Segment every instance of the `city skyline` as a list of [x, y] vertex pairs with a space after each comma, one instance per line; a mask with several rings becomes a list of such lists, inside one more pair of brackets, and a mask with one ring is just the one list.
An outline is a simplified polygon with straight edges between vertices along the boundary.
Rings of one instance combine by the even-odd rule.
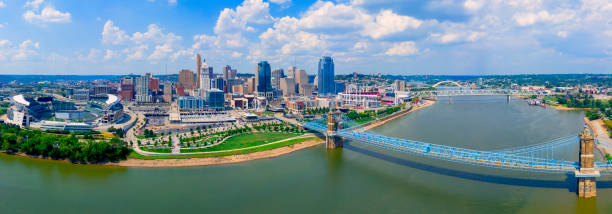
[[310, 74], [316, 73], [318, 57], [326, 55], [334, 58], [337, 74], [364, 73], [402, 74], [467, 75], [554, 73], [612, 73], [610, 16], [612, 3], [606, 1], [586, 0], [578, 2], [538, 1], [520, 1], [488, 2], [476, 0], [456, 1], [325, 1], [255, 0], [214, 2], [147, 0], [126, 2], [117, 1], [66, 2], [51, 0], [13, 1], [0, 0], [0, 74], [121, 74], [136, 73], [171, 74], [183, 69], [197, 71], [193, 62], [196, 53], [200, 53], [211, 67], [230, 65], [241, 73], [250, 73], [258, 61], [268, 60], [273, 68], [287, 68], [294, 65], [304, 69]]

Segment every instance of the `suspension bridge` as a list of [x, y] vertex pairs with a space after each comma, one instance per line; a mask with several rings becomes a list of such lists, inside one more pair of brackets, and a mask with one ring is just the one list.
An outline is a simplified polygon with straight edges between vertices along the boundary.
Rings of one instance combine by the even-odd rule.
[[[358, 124], [339, 112], [330, 112], [319, 120], [301, 122], [303, 126], [308, 129], [326, 135], [326, 148], [333, 149], [343, 146], [343, 138], [355, 142], [374, 146], [389, 150], [435, 159], [450, 161], [465, 164], [496, 168], [517, 170], [546, 173], [558, 173], [573, 174], [577, 179], [579, 197], [596, 197], [596, 183], [595, 179], [604, 173], [612, 174], [612, 163], [607, 161], [594, 161], [593, 147], [599, 140], [592, 136], [590, 129], [586, 128], [579, 134], [560, 138], [552, 141], [514, 148], [489, 151], [484, 151], [436, 144], [385, 136], [375, 133], [363, 131]], [[558, 152], [568, 148], [579, 148], [579, 161], [569, 160]]]

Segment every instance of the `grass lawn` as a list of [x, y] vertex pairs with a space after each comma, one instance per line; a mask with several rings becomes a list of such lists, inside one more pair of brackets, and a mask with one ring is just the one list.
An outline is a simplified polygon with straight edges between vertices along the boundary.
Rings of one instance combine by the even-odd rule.
[[313, 140], [321, 141], [321, 139], [314, 137], [309, 137], [305, 138], [301, 138], [290, 140], [275, 144], [254, 148], [236, 151], [216, 153], [206, 154], [184, 155], [160, 156], [144, 156], [132, 151], [128, 157], [128, 158], [145, 159], [180, 159], [191, 158], [212, 157], [225, 156], [230, 155], [243, 154], [261, 151], [269, 150], [283, 147], [288, 146], [306, 141]]
[[150, 149], [146, 147], [141, 147], [141, 150], [150, 152], [163, 153], [171, 153], [171, 149], [167, 148], [155, 149], [157, 148], [150, 148]]
[[216, 146], [198, 149], [181, 149], [181, 153], [198, 152], [220, 151], [227, 150], [245, 148], [249, 147], [256, 146], [281, 140], [297, 136], [300, 134], [291, 133], [271, 132], [257, 132], [253, 133], [242, 134], [232, 137], [228, 139], [224, 142]]
[[366, 117], [368, 118], [364, 118], [355, 120], [358, 124], [364, 124], [372, 121], [376, 119], [373, 117]]

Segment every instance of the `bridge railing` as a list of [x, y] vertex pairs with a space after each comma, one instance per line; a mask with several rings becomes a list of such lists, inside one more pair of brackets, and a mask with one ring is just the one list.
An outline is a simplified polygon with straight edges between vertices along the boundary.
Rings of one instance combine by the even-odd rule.
[[506, 89], [460, 89], [456, 90], [440, 90], [424, 91], [412, 92], [413, 95], [421, 96], [425, 95], [434, 96], [458, 96], [479, 95], [517, 95], [524, 96], [533, 95], [537, 95], [538, 93], [530, 91], [525, 91]]
[[578, 163], [573, 161], [559, 160], [555, 160], [543, 158], [525, 156], [521, 156], [503, 153], [490, 152], [440, 145], [408, 140], [367, 133], [362, 133], [340, 130], [337, 135], [359, 142], [397, 151], [419, 155], [438, 159], [442, 159], [457, 162], [499, 168], [505, 168], [540, 171], [555, 172], [572, 172], [578, 168]]
[[[482, 151], [428, 143], [384, 136], [365, 132], [357, 132], [350, 130], [337, 130], [336, 135], [358, 142], [368, 144], [387, 149], [433, 158], [446, 160], [455, 162], [499, 168], [506, 168], [523, 170], [553, 172], [572, 172], [579, 167], [579, 163], [574, 161], [562, 160], [557, 160], [539, 157], [533, 155], [536, 151], [546, 148], [551, 145], [543, 144], [539, 144], [532, 147], [523, 147], [519, 148], [515, 151], [511, 150], [495, 151]], [[327, 133], [327, 125], [315, 122], [305, 122], [304, 126], [309, 129], [322, 133]], [[598, 163], [602, 168], [606, 167], [612, 170], [612, 165], [609, 166], [602, 163]], [[567, 140], [566, 144], [570, 145], [573, 141]], [[525, 155], [530, 153], [531, 156]], [[534, 150], [529, 151], [530, 148]]]

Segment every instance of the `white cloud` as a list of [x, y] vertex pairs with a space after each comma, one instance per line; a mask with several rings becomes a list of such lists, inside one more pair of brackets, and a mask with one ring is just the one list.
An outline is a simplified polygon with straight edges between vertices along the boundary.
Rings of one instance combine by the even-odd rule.
[[17, 47], [12, 50], [13, 53], [12, 60], [15, 61], [25, 60], [33, 56], [38, 54], [37, 50], [39, 49], [39, 44], [38, 42], [34, 42], [30, 40], [25, 40]]
[[26, 11], [23, 15], [24, 18], [27, 22], [32, 23], [67, 23], [71, 22], [71, 14], [68, 12], [61, 12], [51, 7], [46, 7], [38, 14], [31, 10]]
[[566, 11], [561, 13], [555, 14], [551, 14], [545, 10], [538, 11], [540, 12], [516, 13], [513, 17], [514, 21], [520, 26], [525, 26], [532, 25], [538, 22], [543, 22], [558, 23], [570, 20], [575, 16], [571, 11]]
[[171, 4], [177, 4], [177, 0], [168, 0], [168, 3]]
[[[102, 33], [102, 43], [107, 44], [129, 46], [121, 51], [126, 55], [126, 61], [146, 59], [152, 63], [174, 57], [173, 53], [176, 49], [180, 49], [179, 41], [183, 38], [172, 33], [165, 33], [157, 24], [149, 24], [146, 32], [134, 32], [131, 36], [129, 35], [118, 27], [109, 19], [105, 24]], [[119, 56], [111, 50], [107, 50], [108, 59]], [[151, 53], [149, 51], [149, 47], [154, 47]]]
[[23, 6], [26, 7], [30, 7], [34, 9], [38, 9], [40, 5], [45, 1], [43, 0], [31, 0], [33, 1], [29, 1]]
[[217, 34], [232, 33], [238, 33], [247, 30], [247, 23], [265, 24], [273, 21], [273, 19], [269, 12], [269, 3], [265, 2], [261, 0], [245, 0], [242, 4], [234, 9], [226, 8], [222, 10], [219, 16], [216, 24], [213, 31]]
[[394, 44], [393, 45], [393, 46], [385, 52], [386, 55], [391, 56], [406, 56], [413, 55], [417, 53], [418, 53], [418, 49], [416, 47], [415, 42], [411, 41], [404, 41], [406, 42], [402, 42]]
[[235, 58], [240, 58], [242, 55], [242, 53], [238, 52], [232, 52], [232, 55], [231, 56]]
[[5, 8], [6, 6], [6, 4], [2, 1], [0, 1], [0, 8]]
[[119, 55], [118, 53], [112, 50], [108, 49], [106, 49], [105, 53], [104, 60], [110, 60], [118, 57]]
[[7, 46], [10, 46], [12, 43], [8, 40], [0, 40], [0, 48]]
[[428, 38], [429, 39], [440, 43], [445, 44], [460, 42], [474, 42], [485, 36], [487, 34], [484, 32], [476, 32], [472, 31], [464, 32], [456, 31], [458, 32], [449, 32], [441, 34], [442, 33], [431, 33]]
[[470, 11], [476, 11], [482, 8], [485, 2], [481, 0], [466, 0], [463, 5], [464, 8]]
[[194, 54], [194, 53], [193, 49], [183, 49], [185, 50], [180, 50], [172, 54], [173, 55], [169, 58], [173, 61], [176, 61], [178, 58], [190, 56], [191, 58]]
[[141, 60], [145, 58], [145, 51], [148, 50], [148, 46], [146, 45], [140, 45], [133, 47], [124, 49], [123, 51], [127, 56], [125, 60], [126, 62], [136, 60]]
[[292, 1], [290, 0], [270, 0], [270, 2], [277, 4], [282, 4], [289, 3]]
[[78, 55], [78, 60], [83, 61], [87, 61], [95, 63], [99, 61], [98, 60], [100, 57], [101, 51], [97, 49], [93, 48], [92, 47], [87, 55], [88, 56]]
[[561, 37], [562, 38], [566, 38], [568, 36], [568, 32], [566, 31], [559, 31], [558, 33], [557, 31], [557, 36]]
[[369, 15], [362, 9], [344, 4], [335, 4], [331, 2], [323, 2], [319, 1], [309, 8], [299, 21], [300, 27], [313, 30], [333, 30], [339, 33], [343, 33], [348, 30], [348, 31], [361, 30], [367, 24], [373, 20], [373, 16]]
[[100, 57], [101, 51], [97, 49], [93, 48], [91, 48], [89, 53], [87, 57], [87, 59], [93, 62], [98, 61], [96, 60]]
[[353, 49], [358, 50], [367, 49], [368, 47], [368, 43], [366, 42], [357, 42], [353, 47]]
[[173, 52], [173, 50], [170, 44], [166, 43], [167, 44], [160, 45], [156, 45], [154, 51], [147, 59], [152, 61], [159, 60], [167, 58], [168, 55]]
[[136, 43], [138, 44], [150, 42], [161, 43], [172, 43], [182, 39], [182, 37], [178, 36], [173, 33], [171, 33], [165, 34], [160, 27], [155, 24], [150, 24], [147, 31], [143, 33], [140, 32], [136, 32], [132, 35], [131, 40]]
[[368, 24], [363, 33], [375, 39], [380, 38], [384, 36], [404, 31], [409, 28], [414, 29], [419, 28], [423, 22], [419, 20], [412, 17], [398, 15], [394, 13], [390, 10], [383, 10], [376, 16], [375, 21]]
[[193, 49], [199, 49], [204, 46], [209, 47], [211, 47], [217, 43], [217, 37], [203, 34], [201, 35], [195, 35], [193, 39], [195, 42], [192, 46]]
[[103, 43], [112, 44], [119, 44], [124, 42], [128, 40], [129, 36], [124, 32], [126, 31], [120, 30], [116, 25], [115, 27], [113, 23], [111, 20], [107, 20], [103, 28], [102, 37], [102, 41]]

